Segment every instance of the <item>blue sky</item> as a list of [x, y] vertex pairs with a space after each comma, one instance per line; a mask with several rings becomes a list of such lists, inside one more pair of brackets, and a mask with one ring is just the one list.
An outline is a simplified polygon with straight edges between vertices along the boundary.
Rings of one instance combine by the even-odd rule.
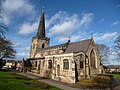
[[[18, 53], [17, 52], [16, 58], [20, 60], [24, 57], [27, 58], [29, 57], [29, 50], [31, 43], [31, 38], [36, 35], [37, 29], [41, 14], [41, 10], [43, 6], [45, 7], [45, 11], [46, 31], [46, 35], [51, 38], [50, 46], [67, 42], [68, 38], [69, 35], [72, 42], [74, 42], [89, 38], [91, 34], [92, 34], [96, 43], [101, 43], [106, 44], [111, 47], [112, 46], [115, 39], [120, 33], [120, 0], [6, 0], [1, 4], [2, 10], [2, 14], [3, 18], [1, 21], [7, 24], [9, 31], [5, 33], [9, 39], [14, 42], [15, 49], [16, 49]], [[109, 62], [113, 64], [112, 60]]]

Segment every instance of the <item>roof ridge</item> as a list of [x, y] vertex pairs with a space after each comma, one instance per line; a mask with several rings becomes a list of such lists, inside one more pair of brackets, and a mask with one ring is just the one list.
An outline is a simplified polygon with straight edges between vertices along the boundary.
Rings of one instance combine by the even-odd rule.
[[69, 44], [76, 43], [83, 42], [91, 39], [85, 39], [85, 40], [74, 42], [73, 42]]

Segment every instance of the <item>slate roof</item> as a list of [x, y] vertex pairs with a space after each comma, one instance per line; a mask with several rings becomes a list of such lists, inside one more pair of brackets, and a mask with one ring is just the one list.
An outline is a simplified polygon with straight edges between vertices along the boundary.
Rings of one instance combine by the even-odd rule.
[[14, 60], [8, 60], [6, 62], [12, 63], [17, 61]]
[[57, 45], [44, 48], [39, 48], [39, 50], [44, 50], [57, 48], [64, 46], [66, 46], [67, 43], [63, 43], [65, 44], [61, 44]]
[[86, 39], [88, 40], [85, 40], [77, 42], [70, 43], [65, 51], [65, 53], [79, 52], [80, 51], [86, 52], [88, 48], [90, 43], [90, 39]]
[[65, 46], [66, 46], [65, 52], [63, 53], [68, 53], [77, 52], [81, 51], [86, 52], [88, 48], [90, 43], [90, 39], [86, 39], [88, 40], [85, 40], [77, 42], [73, 42], [68, 44], [68, 43], [57, 45], [45, 48], [39, 49], [40, 50], [45, 50], [59, 48]]

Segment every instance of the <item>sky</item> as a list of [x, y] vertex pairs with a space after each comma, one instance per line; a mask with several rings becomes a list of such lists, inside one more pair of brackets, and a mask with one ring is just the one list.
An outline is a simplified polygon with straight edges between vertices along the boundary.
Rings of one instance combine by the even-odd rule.
[[[44, 6], [45, 12], [45, 16], [46, 36], [51, 38], [50, 39], [50, 46], [51, 46], [64, 43], [68, 41], [68, 37], [70, 36], [70, 38], [71, 42], [75, 42], [86, 39], [90, 38], [91, 34], [93, 36], [95, 43], [109, 45], [107, 46], [112, 47], [114, 41], [117, 36], [120, 35], [120, 0], [1, 0], [2, 2], [0, 6], [2, 9], [2, 17], [3, 17], [0, 21], [5, 23], [8, 27], [8, 31], [6, 33], [7, 38], [11, 40], [14, 44], [14, 46], [17, 52], [16, 59], [20, 60], [24, 57], [25, 58], [29, 58], [29, 54], [30, 50], [31, 42], [32, 37], [35, 36], [38, 29], [38, 25], [39, 23], [42, 10], [43, 5]], [[117, 63], [113, 61], [111, 55], [111, 60], [108, 62], [111, 64]], [[120, 64], [120, 62], [118, 63], [116, 64]]]

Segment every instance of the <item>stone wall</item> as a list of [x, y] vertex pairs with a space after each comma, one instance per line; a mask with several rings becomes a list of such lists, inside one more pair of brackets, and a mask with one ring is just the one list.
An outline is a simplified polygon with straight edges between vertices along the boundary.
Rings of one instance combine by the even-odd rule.
[[[60, 55], [48, 56], [46, 58], [47, 61], [52, 59], [53, 61], [52, 75], [52, 79], [64, 82], [71, 83], [75, 83], [75, 72], [74, 65], [73, 54], [64, 54]], [[68, 59], [69, 61], [69, 69], [63, 69], [63, 61], [64, 59]], [[58, 65], [60, 69], [58, 73]], [[58, 74], [59, 72], [59, 76]]]
[[[36, 74], [37, 73], [41, 75], [39, 76], [48, 77], [49, 77], [55, 80], [56, 80], [69, 83], [75, 83], [77, 79], [78, 81], [79, 79], [79, 81], [84, 78], [89, 78], [100, 73], [100, 62], [98, 52], [96, 47], [92, 46], [91, 45], [86, 53], [86, 54], [83, 52], [73, 53], [65, 54], [62, 52], [61, 54], [60, 48], [49, 49], [45, 50], [39, 51], [39, 53], [37, 53], [35, 57], [41, 57], [41, 55], [42, 53], [44, 57], [45, 55], [45, 59], [33, 60], [31, 61], [33, 66], [35, 67], [33, 68]], [[95, 54], [95, 66], [96, 68], [91, 67], [90, 58], [90, 54], [92, 49], [93, 50]], [[64, 69], [63, 66], [63, 60], [66, 59], [69, 61], [69, 69]], [[53, 61], [52, 62], [52, 68], [48, 68], [49, 64], [49, 60]], [[81, 61], [83, 62], [83, 68], [81, 68], [80, 60]], [[35, 66], [35, 64], [37, 61], [37, 66]], [[81, 56], [82, 54], [82, 58], [81, 60]], [[55, 54], [56, 53], [58, 54]]]

